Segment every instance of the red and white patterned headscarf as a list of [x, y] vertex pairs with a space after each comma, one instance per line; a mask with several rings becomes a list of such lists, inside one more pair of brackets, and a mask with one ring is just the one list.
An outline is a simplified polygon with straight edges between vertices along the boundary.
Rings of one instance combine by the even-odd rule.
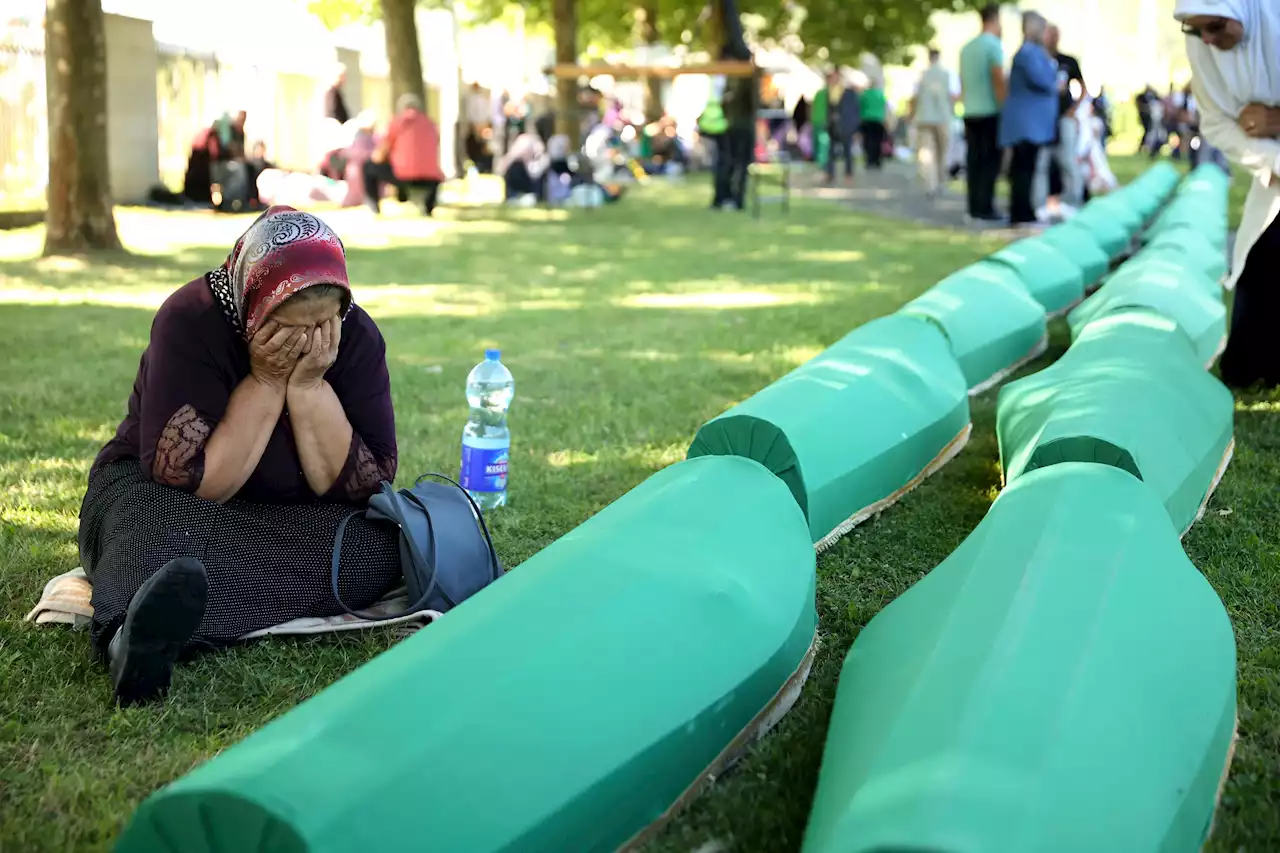
[[345, 293], [343, 312], [349, 309], [351, 302], [344, 247], [335, 233], [319, 218], [286, 206], [272, 206], [258, 218], [238, 241], [223, 265], [208, 273], [206, 277], [229, 322], [246, 340], [252, 338], [270, 313], [291, 296], [310, 286], [324, 284], [340, 287]]

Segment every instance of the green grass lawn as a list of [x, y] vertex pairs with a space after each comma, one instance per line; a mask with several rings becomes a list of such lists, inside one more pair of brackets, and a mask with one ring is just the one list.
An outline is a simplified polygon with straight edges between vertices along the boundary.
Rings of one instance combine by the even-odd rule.
[[[697, 184], [689, 189], [654, 187], [614, 208], [576, 214], [475, 214], [433, 223], [396, 212], [380, 223], [360, 209], [327, 216], [346, 242], [357, 296], [386, 334], [397, 411], [402, 481], [426, 470], [456, 471], [465, 409], [463, 378], [487, 346], [499, 346], [518, 380], [513, 416], [512, 506], [493, 518], [494, 537], [508, 565], [517, 565], [659, 469], [681, 459], [698, 425], [803, 362], [854, 327], [884, 313], [995, 247], [990, 238], [897, 224], [814, 202], [797, 204], [790, 217], [770, 209], [762, 221], [705, 210], [706, 194]], [[121, 418], [153, 312], [168, 292], [220, 261], [249, 219], [121, 210], [121, 232], [134, 254], [94, 261], [38, 260], [39, 230], [0, 233], [0, 490], [0, 851], [106, 850], [144, 796], [319, 690], [390, 645], [389, 633], [295, 641], [267, 641], [204, 657], [178, 670], [170, 702], [145, 708], [113, 710], [108, 679], [89, 659], [86, 636], [56, 627], [34, 628], [20, 621], [50, 576], [76, 566], [77, 511], [90, 461]], [[687, 851], [715, 838], [733, 850], [769, 853], [798, 849], [809, 807], [841, 659], [858, 632], [876, 612], [946, 557], [978, 523], [999, 488], [993, 393], [974, 402], [975, 437], [961, 456], [893, 509], [859, 528], [818, 560], [822, 649], [801, 700], [776, 731], [653, 842], [653, 851]], [[1212, 850], [1280, 850], [1280, 394], [1239, 400], [1236, 458], [1205, 519], [1185, 540], [1190, 555], [1223, 595], [1236, 626], [1240, 664], [1240, 742]], [[1059, 323], [1048, 360], [1067, 344]]]

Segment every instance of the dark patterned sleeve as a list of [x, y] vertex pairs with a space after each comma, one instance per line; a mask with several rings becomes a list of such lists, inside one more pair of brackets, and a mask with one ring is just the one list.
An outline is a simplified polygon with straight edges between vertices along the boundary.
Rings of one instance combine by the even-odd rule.
[[204, 451], [209, 438], [224, 414], [233, 387], [228, 381], [225, 360], [210, 348], [207, 325], [225, 322], [220, 316], [186, 310], [166, 304], [159, 311], [153, 323], [149, 345], [143, 357], [143, 370], [139, 373], [140, 393], [140, 462], [155, 482], [192, 492], [198, 489], [204, 473]]
[[336, 393], [353, 428], [353, 435], [346, 462], [334, 485], [323, 498], [340, 502], [362, 503], [377, 491], [380, 481], [394, 481], [398, 463], [394, 416], [384, 340], [376, 325], [359, 306], [353, 306], [344, 320], [338, 359], [325, 377]]

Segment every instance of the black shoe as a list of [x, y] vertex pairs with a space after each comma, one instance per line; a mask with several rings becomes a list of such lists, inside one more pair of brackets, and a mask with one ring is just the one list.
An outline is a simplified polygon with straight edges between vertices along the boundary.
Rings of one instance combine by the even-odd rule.
[[123, 707], [162, 698], [169, 688], [173, 666], [183, 648], [189, 643], [204, 615], [208, 586], [205, 568], [200, 561], [192, 558], [179, 558], [169, 562], [143, 584], [130, 602], [123, 625], [109, 645], [108, 656], [117, 702]]

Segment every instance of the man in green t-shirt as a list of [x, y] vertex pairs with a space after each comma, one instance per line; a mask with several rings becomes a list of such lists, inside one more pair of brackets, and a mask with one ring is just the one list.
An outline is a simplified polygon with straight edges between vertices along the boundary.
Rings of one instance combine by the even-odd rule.
[[991, 3], [981, 10], [982, 32], [962, 49], [960, 56], [960, 72], [967, 152], [968, 213], [972, 219], [990, 221], [998, 219], [994, 206], [995, 185], [1001, 167], [1001, 152], [998, 145], [999, 112], [1006, 93], [999, 4]]

